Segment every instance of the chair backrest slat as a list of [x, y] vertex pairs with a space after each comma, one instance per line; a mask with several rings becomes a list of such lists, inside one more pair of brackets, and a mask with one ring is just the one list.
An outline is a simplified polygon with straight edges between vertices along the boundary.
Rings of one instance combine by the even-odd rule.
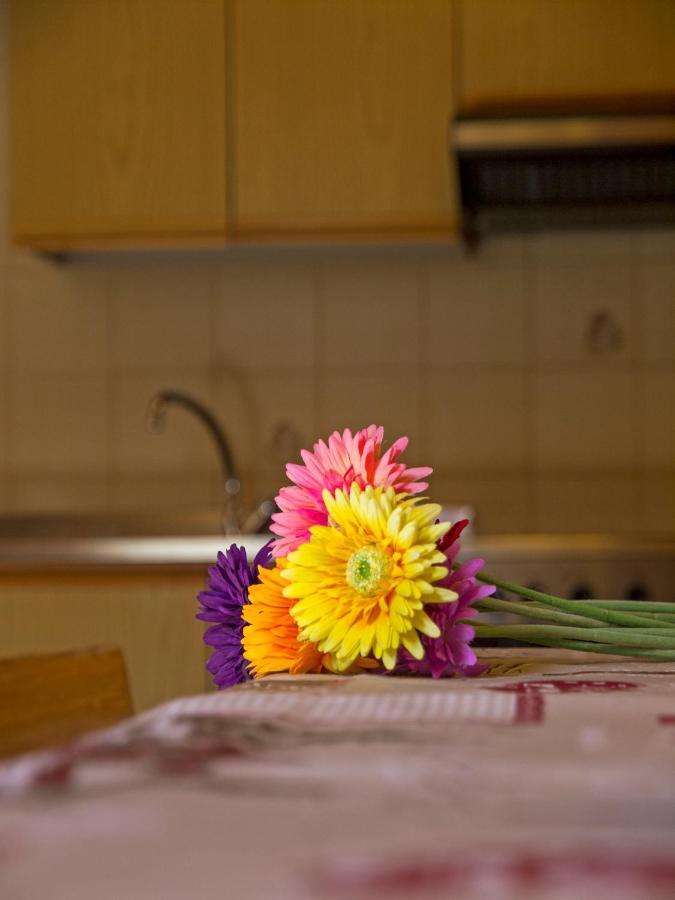
[[126, 671], [122, 655], [118, 648], [97, 647], [78, 651], [0, 659], [0, 757], [7, 756], [67, 741], [87, 731], [111, 725], [133, 713]]

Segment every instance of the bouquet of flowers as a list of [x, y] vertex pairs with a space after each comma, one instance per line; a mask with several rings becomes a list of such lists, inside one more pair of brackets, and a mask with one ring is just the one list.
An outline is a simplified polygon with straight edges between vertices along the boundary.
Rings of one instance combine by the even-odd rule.
[[[675, 604], [620, 601], [571, 601], [482, 574], [483, 560], [474, 559], [458, 564], [459, 538], [468, 521], [440, 522], [441, 506], [426, 499], [430, 468], [409, 468], [399, 460], [409, 441], [404, 436], [384, 450], [384, 428], [372, 425], [353, 434], [348, 428], [301, 452], [303, 464], [290, 463], [285, 470], [291, 484], [281, 488], [271, 529], [275, 536], [250, 562], [243, 547], [229, 546], [209, 571], [208, 588], [200, 593], [198, 618], [211, 624], [203, 638], [214, 650], [206, 666], [219, 688], [275, 673], [351, 673], [364, 670], [435, 677], [480, 675], [485, 670], [471, 645], [476, 637], [513, 639], [530, 644], [661, 660], [675, 660]], [[494, 624], [477, 618], [480, 612], [512, 613], [524, 620], [522, 624]], [[523, 600], [509, 600], [492, 597], [498, 587]]]

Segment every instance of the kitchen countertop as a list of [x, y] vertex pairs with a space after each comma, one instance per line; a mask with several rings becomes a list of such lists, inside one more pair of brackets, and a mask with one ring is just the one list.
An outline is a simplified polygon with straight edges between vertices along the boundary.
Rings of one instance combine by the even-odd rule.
[[[202, 567], [213, 563], [218, 552], [234, 542], [245, 546], [252, 556], [270, 538], [270, 534], [239, 534], [226, 536], [217, 532], [217, 524], [197, 517], [98, 517], [42, 517], [0, 518], [0, 571], [7, 571], [88, 567], [189, 566]], [[646, 536], [642, 537], [593, 534], [513, 534], [469, 537], [462, 541], [464, 556], [480, 556], [492, 562], [585, 560], [646, 559], [675, 560], [675, 539]]]

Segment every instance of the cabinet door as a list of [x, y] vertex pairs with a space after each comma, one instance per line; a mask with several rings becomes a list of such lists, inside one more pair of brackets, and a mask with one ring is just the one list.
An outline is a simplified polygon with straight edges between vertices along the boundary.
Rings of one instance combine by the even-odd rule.
[[240, 232], [412, 232], [450, 229], [456, 221], [446, 134], [452, 109], [451, 0], [233, 0], [234, 45], [231, 56], [233, 167], [236, 195], [231, 197], [233, 226]]
[[675, 2], [671, 0], [458, 0], [457, 16], [459, 69], [458, 105], [463, 112], [477, 113], [487, 109], [558, 104], [571, 107], [596, 103], [610, 106], [639, 101], [672, 100], [675, 89]]
[[0, 657], [83, 649], [101, 644], [119, 646], [126, 661], [135, 712], [139, 712], [177, 696], [202, 692], [211, 682], [205, 670], [206, 651], [202, 641], [203, 624], [195, 619], [196, 595], [204, 586], [204, 570], [169, 568], [164, 572], [73, 569], [65, 572], [2, 573], [0, 580]]
[[186, 238], [225, 233], [224, 73], [225, 32], [223, 0], [11, 0], [11, 65], [13, 229], [16, 238], [37, 245], [70, 245], [119, 238]]

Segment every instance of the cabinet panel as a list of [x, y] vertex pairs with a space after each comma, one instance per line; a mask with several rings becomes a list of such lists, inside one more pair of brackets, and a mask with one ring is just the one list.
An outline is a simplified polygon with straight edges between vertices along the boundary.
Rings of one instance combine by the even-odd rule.
[[560, 101], [571, 106], [599, 100], [614, 101], [637, 99], [673, 98], [675, 90], [675, 4], [670, 0], [457, 0], [458, 58], [458, 105], [463, 112], [477, 112], [502, 105], [527, 105]]
[[291, 231], [405, 231], [451, 229], [456, 216], [447, 145], [447, 128], [452, 109], [451, 0], [233, 0], [231, 68], [232, 170], [237, 195], [232, 197], [234, 227], [240, 232]]
[[198, 608], [196, 595], [204, 587], [205, 571], [169, 569], [165, 572], [100, 572], [83, 570], [59, 573], [3, 574], [0, 580], [0, 657], [78, 649], [104, 644], [119, 646], [125, 658], [135, 711], [139, 712], [177, 696], [202, 692], [209, 685], [210, 679], [204, 668], [207, 654], [202, 641], [203, 624], [194, 618]]
[[37, 237], [73, 239], [122, 236], [223, 234], [225, 227], [225, 0], [11, 0], [13, 225], [15, 238], [33, 241]]

